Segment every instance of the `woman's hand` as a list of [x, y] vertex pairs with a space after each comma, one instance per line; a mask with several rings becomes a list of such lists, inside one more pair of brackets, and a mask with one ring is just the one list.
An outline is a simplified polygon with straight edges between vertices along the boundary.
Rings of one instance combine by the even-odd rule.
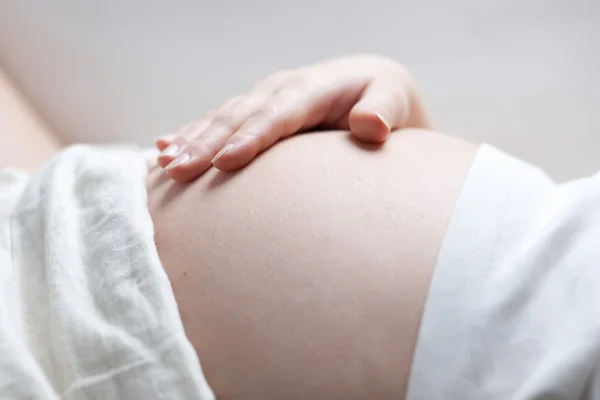
[[281, 139], [318, 126], [323, 128], [348, 129], [360, 140], [373, 143], [381, 143], [385, 141], [391, 130], [406, 127], [430, 127], [411, 75], [403, 66], [389, 59], [376, 56], [355, 56], [328, 61], [294, 70], [279, 72], [265, 79], [248, 92], [232, 99], [200, 119], [185, 126], [173, 135], [156, 139], [156, 145], [161, 152], [158, 158], [159, 163], [174, 180], [193, 180], [213, 165], [220, 170], [230, 171], [243, 167], [260, 153]]

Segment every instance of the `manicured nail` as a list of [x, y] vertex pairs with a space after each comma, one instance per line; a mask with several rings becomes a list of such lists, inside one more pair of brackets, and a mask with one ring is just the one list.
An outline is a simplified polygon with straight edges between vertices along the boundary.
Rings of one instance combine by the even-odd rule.
[[169, 157], [174, 157], [178, 155], [180, 151], [180, 147], [176, 143], [172, 143], [160, 153], [160, 156]]
[[228, 144], [217, 153], [211, 161], [211, 163], [215, 164], [213, 163], [233, 148], [235, 146], [232, 144]]
[[167, 142], [171, 142], [174, 140], [175, 136], [175, 134], [165, 134], [167, 135], [162, 135], [157, 138], [157, 140], [161, 140]]
[[178, 166], [182, 165], [190, 161], [191, 157], [188, 153], [182, 153], [176, 158], [168, 164], [165, 168], [167, 170], [171, 169]]
[[386, 126], [388, 133], [391, 129], [390, 125], [386, 120], [380, 113], [376, 112], [375, 113], [378, 118], [378, 119]]

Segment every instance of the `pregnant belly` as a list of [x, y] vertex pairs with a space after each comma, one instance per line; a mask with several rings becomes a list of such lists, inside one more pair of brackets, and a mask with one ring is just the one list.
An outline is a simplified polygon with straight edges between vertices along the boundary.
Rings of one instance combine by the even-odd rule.
[[172, 183], [157, 169], [149, 175], [149, 207], [155, 224], [157, 249], [173, 287], [188, 337], [195, 347], [208, 380], [219, 399], [395, 399], [404, 397], [412, 356], [435, 259], [459, 191], [477, 148], [462, 141], [432, 132], [407, 130], [394, 134], [383, 148], [367, 147], [356, 144], [343, 132], [324, 132], [297, 136], [278, 144], [245, 169], [232, 175], [212, 170], [190, 184]]

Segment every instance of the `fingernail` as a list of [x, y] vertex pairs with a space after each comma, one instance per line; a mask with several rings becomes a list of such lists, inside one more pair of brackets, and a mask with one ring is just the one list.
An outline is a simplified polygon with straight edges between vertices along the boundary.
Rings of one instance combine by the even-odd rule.
[[175, 138], [175, 134], [165, 134], [167, 135], [162, 135], [157, 138], [157, 140], [162, 140], [168, 142], [170, 142]]
[[375, 113], [378, 118], [386, 127], [389, 132], [391, 129], [390, 125], [386, 120], [380, 113], [376, 112]]
[[176, 158], [168, 164], [165, 168], [167, 170], [171, 169], [178, 166], [182, 165], [190, 161], [191, 157], [188, 153], [182, 153]]
[[228, 144], [217, 153], [211, 161], [211, 163], [213, 163], [222, 156], [232, 149], [235, 146], [232, 144]]
[[177, 156], [179, 154], [180, 148], [177, 144], [173, 143], [172, 143], [160, 153], [160, 156], [171, 157]]

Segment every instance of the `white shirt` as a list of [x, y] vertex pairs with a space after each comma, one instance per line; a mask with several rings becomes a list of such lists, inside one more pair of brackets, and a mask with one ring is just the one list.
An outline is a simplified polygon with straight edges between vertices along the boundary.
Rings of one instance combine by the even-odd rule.
[[108, 151], [82, 146], [75, 146], [63, 151], [32, 177], [9, 170], [0, 171], [0, 399], [22, 400], [27, 399], [117, 399], [138, 400], [215, 399], [204, 377], [194, 349], [185, 336], [169, 281], [161, 265], [153, 240], [153, 227], [146, 203], [146, 165], [141, 153], [132, 150]]
[[557, 186], [538, 169], [487, 146], [481, 146], [460, 195], [439, 255], [423, 317], [413, 363], [407, 400], [456, 399], [600, 399], [600, 223], [600, 174]]
[[[61, 153], [43, 169], [31, 177], [5, 169], [0, 176], [0, 399], [213, 399], [193, 348], [185, 337], [171, 288], [154, 247], [152, 222], [146, 206], [145, 163], [139, 152], [105, 151], [77, 145]], [[459, 399], [600, 399], [600, 380], [597, 366], [600, 359], [600, 175], [557, 186], [538, 169], [482, 145], [465, 182], [440, 251], [422, 321], [407, 396], [408, 400]]]

